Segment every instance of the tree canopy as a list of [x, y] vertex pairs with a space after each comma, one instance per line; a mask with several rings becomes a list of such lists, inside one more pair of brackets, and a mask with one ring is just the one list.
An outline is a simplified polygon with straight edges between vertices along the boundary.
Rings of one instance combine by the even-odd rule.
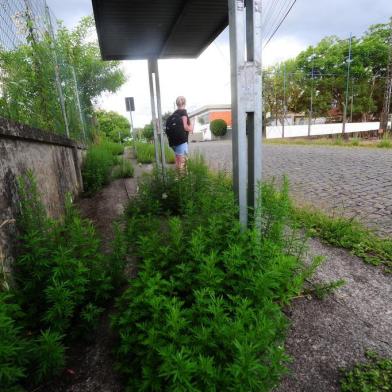
[[313, 100], [313, 116], [322, 116], [327, 117], [333, 114], [338, 115], [343, 113], [346, 97], [346, 91], [348, 86], [349, 111], [355, 120], [363, 120], [377, 118], [382, 109], [384, 88], [386, 79], [388, 58], [388, 41], [390, 33], [390, 24], [378, 24], [370, 27], [368, 31], [361, 37], [352, 37], [351, 46], [351, 53], [350, 76], [347, 80], [349, 55], [349, 39], [342, 39], [335, 36], [326, 37], [315, 46], [310, 46], [295, 58], [264, 70], [264, 99], [266, 107], [266, 112], [275, 118], [282, 118], [285, 103], [287, 111], [309, 115], [311, 96]]
[[127, 138], [131, 137], [130, 130], [130, 124], [127, 118], [113, 111], [108, 111], [100, 110], [96, 112], [96, 115], [99, 131], [103, 133], [106, 137], [114, 142], [123, 142]]
[[68, 119], [71, 136], [79, 138], [82, 133], [82, 122], [78, 107], [77, 93], [78, 93], [84, 121], [92, 116], [94, 100], [104, 92], [116, 92], [126, 80], [124, 73], [119, 62], [105, 62], [101, 60], [98, 44], [95, 35], [93, 17], [84, 17], [72, 31], [60, 24], [58, 29], [53, 38], [49, 31], [38, 34], [33, 21], [29, 15], [21, 14], [19, 24], [26, 27], [21, 29], [21, 34], [25, 35], [25, 43], [15, 48], [2, 48], [0, 43], [0, 116], [12, 119], [27, 124], [59, 133], [64, 133], [65, 125], [60, 104], [59, 93], [55, 70], [58, 70], [59, 80], [64, 97], [66, 114]]

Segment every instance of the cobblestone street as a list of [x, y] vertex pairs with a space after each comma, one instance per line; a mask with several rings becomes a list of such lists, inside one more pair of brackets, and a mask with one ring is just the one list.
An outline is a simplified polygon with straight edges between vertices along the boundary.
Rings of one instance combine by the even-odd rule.
[[[349, 148], [343, 147], [268, 145], [263, 145], [263, 174], [266, 179], [272, 177], [281, 178], [285, 173], [290, 181], [290, 191], [297, 204], [304, 205], [311, 205], [337, 215], [354, 216], [367, 226], [374, 228], [381, 234], [392, 236], [392, 150], [371, 148]], [[211, 142], [195, 143], [190, 145], [190, 153], [201, 152], [212, 168], [231, 171], [231, 141], [215, 141]]]

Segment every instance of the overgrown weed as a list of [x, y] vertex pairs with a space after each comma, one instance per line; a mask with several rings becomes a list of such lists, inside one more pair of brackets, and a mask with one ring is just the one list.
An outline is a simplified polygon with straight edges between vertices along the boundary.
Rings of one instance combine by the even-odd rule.
[[351, 369], [345, 369], [341, 371], [341, 375], [340, 384], [342, 392], [373, 392], [390, 391], [392, 384], [392, 359], [383, 358], [376, 353], [369, 350], [365, 355], [367, 359], [367, 363], [358, 363]]
[[[13, 276], [15, 284], [0, 290], [0, 381], [2, 390], [13, 391], [21, 390], [21, 385], [25, 384], [31, 386], [44, 382], [61, 372], [65, 365], [66, 343], [73, 339], [80, 338], [88, 339], [93, 336], [103, 309], [115, 287], [124, 266], [122, 262], [114, 262], [119, 254], [123, 255], [120, 250], [115, 251], [112, 256], [105, 257], [100, 250], [100, 242], [90, 221], [81, 218], [68, 195], [64, 217], [60, 220], [49, 219], [41, 200], [33, 174], [31, 172], [19, 179], [20, 214], [17, 223], [20, 235], [18, 241], [18, 254], [14, 264]], [[116, 248], [121, 250], [121, 238]]]
[[246, 229], [240, 227], [237, 217], [238, 212], [230, 181], [222, 174], [211, 174], [200, 157], [188, 162], [187, 175], [179, 176], [170, 171], [164, 181], [156, 171], [152, 176], [146, 176], [140, 187], [138, 197], [128, 207], [126, 235], [129, 251], [137, 255], [139, 272], [137, 278], [129, 282], [129, 287], [118, 301], [116, 314], [112, 320], [113, 329], [118, 335], [117, 356], [119, 369], [126, 379], [128, 390], [247, 391], [268, 391], [277, 384], [288, 360], [283, 348], [287, 321], [282, 308], [301, 292], [304, 281], [316, 267], [317, 260], [306, 268], [301, 261], [303, 246], [295, 246], [294, 236], [288, 241], [284, 232], [290, 218], [290, 205], [287, 186], [279, 193], [272, 184], [266, 184], [260, 188], [259, 196], [263, 199], [263, 208], [256, 211], [255, 222], [262, 222], [261, 227], [254, 225]]
[[335, 217], [331, 217], [321, 212], [307, 208], [295, 208], [291, 211], [295, 222], [306, 229], [309, 235], [318, 237], [331, 245], [347, 249], [367, 263], [377, 266], [382, 266], [386, 273], [392, 273], [392, 240], [381, 238], [374, 234], [371, 230], [366, 228], [354, 219], [349, 219], [341, 216]]

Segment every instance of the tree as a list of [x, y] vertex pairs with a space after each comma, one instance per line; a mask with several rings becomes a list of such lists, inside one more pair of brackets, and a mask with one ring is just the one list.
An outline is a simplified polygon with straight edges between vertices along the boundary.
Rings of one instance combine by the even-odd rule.
[[[55, 35], [54, 40], [48, 30], [45, 34], [36, 34], [39, 28], [27, 13], [20, 13], [18, 25], [22, 26], [20, 33], [26, 37], [25, 43], [13, 49], [0, 48], [0, 115], [30, 125], [64, 134], [65, 125], [61, 110], [55, 71], [57, 67], [63, 92], [71, 136], [78, 137], [82, 135], [82, 125], [77, 104], [77, 92], [79, 94], [82, 111], [82, 117], [86, 118], [93, 115], [93, 105], [96, 98], [106, 91], [113, 92], [117, 91], [126, 80], [119, 62], [103, 62], [100, 57], [99, 47], [94, 34], [94, 22], [92, 17], [83, 18], [72, 32], [61, 25]], [[74, 70], [78, 86], [75, 86], [73, 70]]]
[[130, 137], [130, 124], [127, 118], [115, 112], [109, 111], [100, 110], [96, 112], [96, 116], [98, 124], [99, 131], [106, 135], [106, 137], [115, 142], [123, 142], [125, 139]]
[[[310, 46], [296, 57], [276, 66], [271, 67], [263, 73], [264, 85], [263, 93], [266, 110], [273, 118], [283, 119], [284, 92], [286, 96], [285, 103], [288, 111], [310, 115], [310, 101], [313, 96], [312, 115], [328, 117], [331, 113], [338, 115], [343, 113], [343, 106], [346, 99], [347, 77], [347, 65], [349, 49], [349, 40], [331, 36], [323, 39], [314, 47]], [[349, 107], [348, 112], [354, 119], [361, 120], [378, 117], [382, 107], [384, 79], [387, 71], [389, 24], [372, 25], [362, 37], [352, 37], [352, 51], [351, 74], [349, 82]], [[286, 68], [286, 92], [283, 91], [284, 81], [284, 68]]]
[[150, 123], [145, 125], [142, 131], [142, 137], [148, 141], [152, 141], [154, 138], [154, 129], [153, 124], [151, 121]]

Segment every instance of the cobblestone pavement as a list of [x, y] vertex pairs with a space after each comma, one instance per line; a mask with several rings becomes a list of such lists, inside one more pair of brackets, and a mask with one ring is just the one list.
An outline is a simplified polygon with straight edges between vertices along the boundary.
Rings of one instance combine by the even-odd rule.
[[[368, 226], [374, 228], [382, 235], [392, 236], [392, 151], [383, 149], [312, 146], [263, 145], [263, 175], [267, 178], [275, 177], [280, 178], [286, 174], [290, 181], [291, 194], [296, 202], [301, 205], [312, 205], [334, 215], [344, 215], [350, 217], [355, 217]], [[191, 153], [199, 152], [204, 155], [211, 167], [231, 171], [231, 141], [191, 143], [190, 148]]]

